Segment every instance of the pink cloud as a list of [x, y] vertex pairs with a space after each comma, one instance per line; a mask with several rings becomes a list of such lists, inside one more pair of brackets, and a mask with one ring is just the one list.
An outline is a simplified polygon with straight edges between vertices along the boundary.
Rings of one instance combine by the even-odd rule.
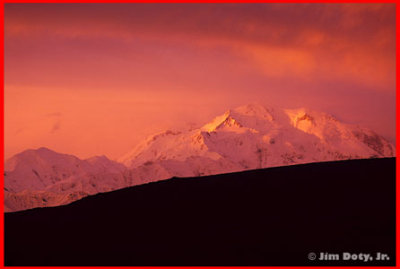
[[[5, 95], [6, 151], [9, 155], [28, 147], [47, 146], [58, 150], [87, 156], [106, 153], [113, 157], [123, 154], [125, 149], [154, 131], [188, 122], [205, 122], [226, 109], [247, 102], [268, 102], [288, 107], [305, 106], [329, 112], [348, 120], [366, 124], [390, 137], [394, 137], [395, 105], [395, 4], [388, 4], [5, 4]], [[47, 119], [43, 115], [57, 111], [63, 114], [62, 129], [55, 119]], [[49, 130], [57, 130], [50, 136]], [[103, 124], [111, 127], [105, 130]]]

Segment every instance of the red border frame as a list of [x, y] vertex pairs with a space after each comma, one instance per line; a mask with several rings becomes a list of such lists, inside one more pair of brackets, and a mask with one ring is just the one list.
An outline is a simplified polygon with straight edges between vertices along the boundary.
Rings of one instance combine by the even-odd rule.
[[[0, 59], [3, 64], [1, 67], [2, 72], [0, 78], [2, 86], [2, 91], [0, 95], [1, 119], [1, 128], [0, 137], [2, 141], [2, 153], [0, 157], [1, 162], [4, 164], [4, 5], [8, 3], [396, 3], [396, 78], [400, 77], [399, 63], [400, 33], [400, 0], [363, 1], [351, 0], [353, 1], [339, 0], [292, 0], [288, 1], [278, 0], [274, 1], [260, 0], [253, 0], [249, 1], [239, 0], [197, 0], [193, 1], [177, 0], [146, 0], [142, 1], [134, 0], [119, 0], [115, 1], [105, 0], [87, 0], [83, 1], [75, 0], [40, 0], [36, 1], [32, 0], [1, 0], [0, 12], [1, 22], [1, 35], [2, 37]], [[399, 174], [396, 172], [396, 267], [400, 267], [397, 259], [400, 255], [399, 243], [400, 237], [398, 230], [399, 222], [399, 199], [398, 194], [400, 190], [399, 179]], [[400, 101], [399, 88], [399, 84], [396, 79], [396, 152], [400, 150], [399, 140], [400, 136], [400, 126], [399, 122], [400, 110], [399, 105]], [[0, 244], [0, 267], [4, 269], [4, 239], [4, 203], [0, 210], [0, 240], [2, 244]], [[4, 202], [4, 192], [2, 191], [4, 187], [4, 165], [1, 166], [0, 195], [0, 199]], [[295, 267], [327, 268], [360, 268], [364, 266], [297, 266]], [[244, 267], [240, 266], [234, 268], [265, 268], [269, 267], [282, 268], [292, 268], [288, 266], [264, 266], [258, 267], [252, 266]], [[84, 266], [70, 267], [60, 266], [57, 268], [99, 268], [95, 266]], [[135, 268], [163, 268], [156, 266], [125, 266]], [[227, 266], [220, 267], [212, 266], [206, 267], [190, 266], [193, 268], [231, 268]], [[400, 161], [396, 153], [396, 171], [400, 165]], [[365, 266], [369, 268], [387, 268], [389, 267], [371, 266]], [[15, 268], [31, 268], [29, 267], [12, 267]], [[176, 268], [190, 268], [187, 266], [185, 267], [175, 267]], [[43, 267], [37, 266], [40, 268], [53, 268], [51, 267]], [[111, 268], [117, 268], [117, 266], [111, 266]], [[164, 266], [173, 268], [174, 266]]]

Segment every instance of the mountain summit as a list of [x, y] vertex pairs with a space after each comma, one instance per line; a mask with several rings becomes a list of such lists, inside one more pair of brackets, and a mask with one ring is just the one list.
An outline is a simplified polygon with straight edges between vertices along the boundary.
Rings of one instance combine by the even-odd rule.
[[227, 111], [199, 129], [183, 132], [177, 132], [167, 131], [151, 137], [118, 160], [130, 168], [138, 168], [146, 165], [156, 167], [173, 176], [195, 176], [269, 167], [304, 163], [337, 160], [384, 157], [394, 156], [395, 148], [387, 140], [370, 130], [353, 125], [343, 123], [328, 114], [305, 109], [272, 109], [256, 104], [251, 104]]
[[123, 177], [123, 171], [126, 169], [124, 165], [110, 160], [103, 156], [99, 157], [97, 156], [86, 160], [82, 160], [72, 155], [58, 153], [46, 148], [40, 148], [35, 150], [27, 150], [20, 153], [7, 160], [5, 163], [4, 179], [5, 211], [16, 211], [35, 207], [52, 206], [69, 203], [83, 197], [101, 192], [105, 192], [120, 188], [127, 185]]
[[174, 177], [192, 177], [287, 165], [338, 160], [391, 157], [395, 155], [395, 147], [384, 138], [368, 129], [340, 122], [331, 115], [306, 109], [285, 109], [267, 108], [255, 103], [229, 110], [199, 128], [186, 131], [174, 131], [168, 130], [151, 136], [138, 145], [116, 162], [110, 160], [103, 156], [98, 156], [83, 160], [71, 155], [62, 154], [43, 148], [28, 150], [14, 156], [5, 163], [5, 211], [15, 211], [35, 207], [65, 204], [89, 195]]

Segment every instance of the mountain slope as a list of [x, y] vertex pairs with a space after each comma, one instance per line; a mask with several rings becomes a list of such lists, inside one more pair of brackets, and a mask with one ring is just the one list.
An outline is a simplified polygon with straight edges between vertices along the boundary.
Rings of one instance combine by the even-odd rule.
[[330, 115], [305, 109], [289, 110], [269, 109], [257, 104], [253, 104], [230, 110], [216, 118], [211, 122], [198, 129], [185, 132], [178, 132], [168, 131], [152, 136], [118, 160], [133, 169], [147, 165], [157, 165], [163, 167], [169, 175], [178, 176], [196, 176], [294, 164], [336, 160], [382, 157], [392, 157], [395, 153], [395, 147], [382, 137], [367, 129], [358, 126], [341, 123]]
[[5, 211], [13, 211], [42, 206], [51, 206], [69, 203], [85, 196], [102, 192], [109, 191], [123, 187], [127, 185], [123, 176], [125, 169], [124, 165], [109, 160], [105, 157], [94, 157], [87, 160], [81, 160], [72, 155], [60, 154], [45, 148], [40, 148], [36, 150], [28, 150], [14, 156], [5, 163], [4, 187], [5, 195]]
[[395, 148], [386, 140], [372, 131], [358, 126], [342, 123], [330, 115], [305, 109], [288, 110], [267, 108], [257, 104], [250, 104], [226, 112], [200, 128], [186, 131], [166, 131], [152, 136], [141, 143], [117, 162], [112, 161], [103, 156], [98, 156], [83, 160], [71, 155], [60, 154], [45, 148], [24, 151], [5, 162], [5, 211], [16, 211], [35, 207], [52, 206], [69, 203], [85, 196], [174, 177], [186, 177], [201, 176], [255, 169], [313, 162], [366, 158], [391, 157], [395, 155]]
[[[316, 163], [273, 168], [197, 178], [172, 179], [90, 196], [66, 206], [36, 209], [5, 214], [5, 265], [258, 265], [266, 266], [279, 265], [395, 265], [395, 158]], [[370, 253], [375, 256], [377, 252], [388, 254], [391, 259], [387, 261], [310, 261], [307, 255], [311, 252], [343, 253]]]

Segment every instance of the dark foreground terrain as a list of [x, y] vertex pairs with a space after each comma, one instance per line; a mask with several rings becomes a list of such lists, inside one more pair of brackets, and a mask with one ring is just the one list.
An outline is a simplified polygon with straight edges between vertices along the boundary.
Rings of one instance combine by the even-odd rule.
[[[340, 265], [395, 265], [395, 158], [319, 163], [258, 170], [198, 178], [174, 179], [129, 188], [86, 198], [69, 205], [52, 208], [35, 209], [21, 212], [5, 214], [5, 265]], [[369, 253], [375, 259], [370, 262], [341, 260], [343, 251], [354, 254]], [[320, 252], [339, 255], [339, 261], [319, 261]], [[391, 260], [375, 260], [377, 252], [388, 254]], [[309, 260], [313, 257], [312, 252], [316, 253], [316, 260]]]

